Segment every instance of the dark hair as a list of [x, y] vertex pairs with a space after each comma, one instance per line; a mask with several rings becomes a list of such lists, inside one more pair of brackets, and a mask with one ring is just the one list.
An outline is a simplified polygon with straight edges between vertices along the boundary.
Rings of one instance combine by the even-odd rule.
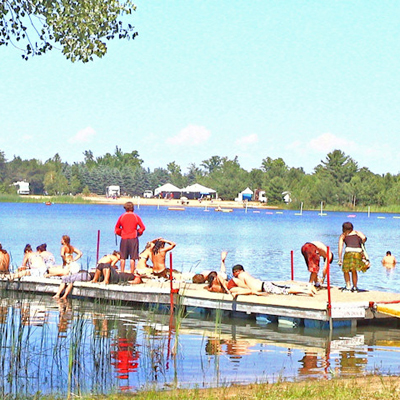
[[124, 204], [124, 208], [128, 213], [128, 211], [132, 211], [134, 210], [134, 206], [132, 202], [127, 202]]
[[24, 253], [31, 252], [32, 252], [32, 248], [30, 244], [26, 244], [25, 248], [24, 249]]
[[152, 250], [152, 251], [154, 255], [157, 254], [158, 254], [159, 250], [165, 246], [165, 242], [162, 240], [156, 240], [155, 244], [154, 242], [154, 246]]
[[206, 280], [205, 279], [203, 275], [204, 274], [195, 274], [192, 279], [192, 282], [197, 284], [201, 284], [205, 283]]
[[37, 246], [36, 250], [40, 252], [43, 252], [47, 250], [47, 244], [45, 243], [43, 244], [42, 244], [38, 246]]
[[213, 280], [217, 277], [217, 272], [215, 271], [213, 271], [211, 272], [207, 275], [206, 281], [208, 282], [209, 285], [207, 286], [209, 287], [213, 286], [212, 285]]
[[233, 266], [232, 271], [233, 272], [240, 271], [244, 271], [244, 267], [242, 265], [238, 264], [237, 264]]
[[342, 224], [342, 231], [344, 232], [348, 231], [352, 231], [354, 228], [352, 223], [350, 222], [346, 222]]
[[2, 248], [2, 244], [0, 242], [0, 252], [4, 253], [2, 254], [7, 254], [7, 251]]
[[387, 251], [386, 254], [387, 255], [391, 255], [391, 251]]
[[113, 255], [117, 255], [121, 256], [121, 255], [120, 251], [118, 251], [114, 250], [112, 254]]

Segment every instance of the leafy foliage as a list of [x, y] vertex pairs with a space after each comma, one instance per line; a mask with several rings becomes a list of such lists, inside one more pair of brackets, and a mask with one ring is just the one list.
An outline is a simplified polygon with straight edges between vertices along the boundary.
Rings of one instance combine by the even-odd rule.
[[65, 57], [73, 62], [78, 61], [87, 62], [93, 60], [93, 56], [102, 57], [107, 51], [106, 41], [116, 38], [123, 39], [134, 39], [137, 35], [131, 23], [123, 23], [123, 16], [132, 14], [136, 7], [131, 0], [120, 1], [116, 0], [3, 0], [0, 4], [0, 45], [12, 45], [22, 50], [22, 58], [26, 60], [31, 56], [44, 54], [59, 45]]
[[175, 161], [168, 163], [167, 168], [157, 168], [151, 171], [142, 167], [143, 161], [136, 150], [125, 154], [121, 148], [116, 147], [113, 154], [109, 153], [96, 158], [90, 150], [84, 151], [84, 161], [70, 165], [62, 161], [58, 154], [44, 163], [36, 159], [26, 160], [14, 156], [13, 160], [7, 162], [4, 152], [0, 151], [0, 193], [15, 193], [16, 189], [12, 182], [23, 180], [29, 181], [33, 194], [47, 193], [56, 195], [90, 193], [105, 195], [106, 187], [112, 185], [120, 185], [122, 194], [130, 196], [141, 196], [146, 189], [153, 190], [167, 182], [181, 188], [196, 182], [216, 190], [220, 197], [225, 200], [232, 200], [237, 197], [238, 193], [248, 187], [254, 191], [258, 189], [265, 190], [269, 204], [283, 204], [283, 192], [289, 192], [292, 200], [290, 207], [299, 208], [301, 201], [305, 207], [317, 208], [322, 201], [326, 205], [352, 207], [371, 205], [388, 206], [400, 204], [400, 175], [379, 175], [373, 173], [367, 168], [358, 169], [357, 163], [339, 149], [327, 154], [326, 159], [317, 166], [312, 174], [306, 174], [302, 168], [289, 168], [281, 158], [275, 159], [268, 157], [263, 159], [260, 168], [253, 169], [249, 172], [242, 168], [237, 157], [233, 158], [214, 156], [202, 162], [199, 167], [192, 163], [188, 167], [186, 173], [182, 173], [182, 169]]

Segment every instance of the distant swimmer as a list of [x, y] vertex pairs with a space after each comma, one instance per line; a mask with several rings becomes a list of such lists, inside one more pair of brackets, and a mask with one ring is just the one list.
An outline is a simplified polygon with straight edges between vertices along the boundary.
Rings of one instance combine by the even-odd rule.
[[391, 251], [387, 251], [386, 254], [387, 255], [383, 257], [382, 262], [383, 266], [387, 268], [394, 268], [397, 262], [395, 257], [391, 254]]

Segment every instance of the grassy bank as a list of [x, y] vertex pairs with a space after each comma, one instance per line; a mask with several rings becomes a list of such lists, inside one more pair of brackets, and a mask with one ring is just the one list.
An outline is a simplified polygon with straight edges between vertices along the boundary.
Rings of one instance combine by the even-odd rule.
[[45, 203], [47, 202], [61, 204], [89, 204], [93, 202], [84, 198], [80, 196], [70, 196], [66, 195], [62, 196], [34, 196], [32, 195], [26, 196], [10, 194], [0, 194], [0, 203]]
[[[135, 394], [113, 394], [105, 396], [91, 396], [73, 397], [85, 400], [125, 400], [133, 398], [137, 400], [182, 400], [186, 399], [199, 400], [225, 400], [238, 399], [242, 400], [253, 399], [265, 400], [288, 399], [339, 399], [343, 400], [366, 399], [400, 399], [400, 378], [396, 377], [381, 377], [375, 375], [365, 377], [350, 379], [345, 379], [337, 378], [330, 380], [323, 380], [292, 383], [283, 382], [274, 384], [257, 384], [242, 386], [232, 386], [214, 389], [175, 390], [158, 392], [154, 391], [148, 391]], [[59, 399], [56, 397], [48, 397], [42, 399], [51, 400]]]

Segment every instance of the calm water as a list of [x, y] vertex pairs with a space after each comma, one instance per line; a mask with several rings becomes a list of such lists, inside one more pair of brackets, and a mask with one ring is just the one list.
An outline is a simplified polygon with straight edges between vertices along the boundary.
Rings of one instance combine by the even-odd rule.
[[[105, 393], [115, 390], [136, 390], [146, 387], [164, 388], [174, 386], [184, 387], [225, 385], [233, 381], [243, 383], [278, 379], [327, 378], [338, 375], [355, 375], [378, 370], [386, 374], [399, 374], [400, 329], [396, 326], [366, 327], [329, 332], [296, 328], [282, 328], [264, 321], [221, 319], [217, 316], [191, 315], [172, 320], [167, 313], [118, 306], [108, 306], [75, 300], [65, 303], [58, 303], [47, 296], [27, 298], [20, 295], [9, 298], [3, 292], [0, 312], [1, 371], [0, 394], [22, 392], [88, 392]], [[387, 271], [379, 262], [387, 250], [398, 256], [400, 241], [400, 220], [397, 215], [358, 214], [350, 218], [347, 213], [329, 213], [323, 217], [316, 212], [304, 212], [302, 217], [291, 212], [236, 210], [232, 213], [205, 212], [201, 209], [187, 209], [183, 212], [141, 206], [137, 211], [147, 228], [141, 239], [141, 249], [146, 241], [161, 236], [176, 242], [177, 246], [173, 253], [174, 268], [184, 271], [197, 271], [219, 267], [219, 252], [228, 249], [227, 267], [239, 262], [251, 273], [265, 280], [290, 278], [290, 250], [294, 251], [295, 279], [307, 280], [308, 274], [299, 249], [307, 241], [320, 240], [331, 246], [335, 256], [342, 222], [349, 220], [368, 237], [367, 247], [372, 263], [371, 269], [360, 277], [360, 288], [400, 291], [398, 269]], [[43, 242], [58, 256], [62, 234], [70, 234], [73, 244], [83, 251], [82, 266], [94, 266], [98, 231], [100, 231], [100, 256], [117, 248], [113, 230], [114, 224], [123, 210], [122, 206], [89, 205], [0, 204], [0, 243], [11, 252], [14, 267], [21, 264], [25, 243], [35, 246]], [[341, 285], [344, 278], [335, 262], [332, 267], [332, 284]]]

